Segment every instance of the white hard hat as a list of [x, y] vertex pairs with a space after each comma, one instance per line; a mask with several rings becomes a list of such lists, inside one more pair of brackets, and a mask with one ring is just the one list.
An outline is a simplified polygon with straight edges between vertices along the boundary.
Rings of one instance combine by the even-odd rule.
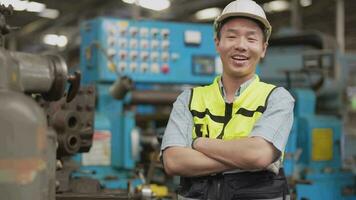
[[215, 20], [214, 24], [215, 34], [217, 34], [218, 29], [221, 22], [225, 19], [229, 17], [240, 17], [238, 16], [251, 18], [257, 20], [262, 23], [265, 27], [267, 32], [266, 33], [266, 37], [267, 35], [266, 41], [268, 41], [272, 31], [272, 27], [267, 19], [264, 11], [255, 1], [251, 0], [236, 0], [232, 2], [231, 2], [226, 6], [222, 12]]

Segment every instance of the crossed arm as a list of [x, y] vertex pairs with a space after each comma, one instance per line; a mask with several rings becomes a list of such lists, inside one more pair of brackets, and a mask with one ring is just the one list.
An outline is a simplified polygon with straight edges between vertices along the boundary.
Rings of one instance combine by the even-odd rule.
[[280, 153], [272, 144], [260, 137], [253, 137], [227, 141], [217, 139], [199, 138], [194, 142], [194, 149], [186, 147], [170, 147], [163, 151], [163, 161], [166, 172], [171, 175], [188, 176], [198, 176], [221, 172], [238, 168], [239, 169], [252, 170], [265, 168], [279, 157]]

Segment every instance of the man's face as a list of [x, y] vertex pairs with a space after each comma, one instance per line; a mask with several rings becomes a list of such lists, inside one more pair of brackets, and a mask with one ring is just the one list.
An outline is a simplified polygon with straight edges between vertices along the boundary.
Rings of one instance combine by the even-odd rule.
[[232, 18], [224, 24], [220, 31], [221, 39], [215, 38], [215, 42], [216, 48], [221, 58], [223, 65], [223, 73], [225, 76], [229, 76], [233, 78], [238, 78], [246, 80], [250, 79], [255, 73], [256, 66], [260, 59], [260, 58], [264, 58], [267, 46], [267, 43], [263, 41], [263, 34], [261, 28], [254, 21], [244, 18]]

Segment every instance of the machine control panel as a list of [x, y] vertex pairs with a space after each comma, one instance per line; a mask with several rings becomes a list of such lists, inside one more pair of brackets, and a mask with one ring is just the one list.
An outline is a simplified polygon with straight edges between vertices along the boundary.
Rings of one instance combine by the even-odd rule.
[[116, 80], [118, 76], [128, 76], [136, 82], [149, 83], [182, 83], [203, 84], [211, 82], [217, 73], [216, 61], [218, 56], [215, 50], [213, 36], [213, 29], [212, 25], [153, 21], [139, 21], [109, 18], [99, 18], [85, 22], [81, 26], [81, 35], [82, 39], [81, 50], [81, 68], [87, 76], [83, 77], [85, 83]]

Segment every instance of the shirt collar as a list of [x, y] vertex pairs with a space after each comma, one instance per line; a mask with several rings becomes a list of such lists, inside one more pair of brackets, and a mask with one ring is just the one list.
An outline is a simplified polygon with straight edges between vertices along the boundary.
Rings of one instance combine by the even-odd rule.
[[[252, 78], [246, 81], [242, 84], [240, 86], [236, 91], [235, 94], [235, 99], [242, 94], [243, 91], [256, 79], [257, 75], [254, 75]], [[221, 93], [225, 101], [226, 101], [226, 92], [224, 88], [222, 80], [222, 75], [218, 82], [220, 90]]]

